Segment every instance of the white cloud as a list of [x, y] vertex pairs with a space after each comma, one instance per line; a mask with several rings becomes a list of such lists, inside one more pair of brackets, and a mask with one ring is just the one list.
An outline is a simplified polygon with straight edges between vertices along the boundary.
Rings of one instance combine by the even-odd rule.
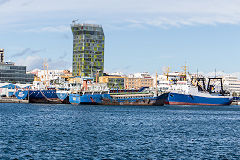
[[[238, 0], [175, 0], [100, 0], [60, 0], [33, 0], [35, 1], [27, 0], [11, 0], [1, 4], [0, 17], [1, 21], [0, 24], [7, 25], [11, 24], [15, 25], [19, 24], [38, 23], [47, 21], [52, 24], [56, 21], [60, 21], [63, 19], [68, 20], [71, 24], [71, 20], [77, 18], [81, 24], [81, 22], [99, 23], [118, 29], [119, 22], [122, 24], [121, 27], [133, 27], [131, 26], [143, 27], [148, 26], [163, 27], [173, 26], [177, 27], [185, 25], [205, 25], [228, 24], [240, 24], [240, 1]], [[70, 26], [62, 26], [54, 25], [39, 29], [39, 31], [56, 32], [66, 32]]]
[[42, 69], [43, 69], [43, 67], [44, 61], [48, 63], [48, 69], [69, 69], [71, 65], [71, 62], [65, 61], [66, 60], [57, 59], [53, 61], [50, 59], [44, 58], [40, 56], [36, 55], [34, 56], [29, 56], [22, 58], [17, 59], [16, 61], [16, 65], [20, 65], [27, 66], [27, 70], [32, 70], [37, 68]]
[[39, 28], [30, 29], [26, 29], [25, 32], [61, 32], [59, 33], [67, 32], [71, 31], [69, 26], [61, 25], [57, 26], [51, 26]]
[[171, 17], [173, 16], [165, 17], [152, 17], [137, 19], [139, 20], [134, 19], [130, 19], [126, 20], [127, 22], [144, 26], [152, 26], [166, 28], [170, 26], [178, 27], [183, 26], [203, 25], [208, 25], [227, 24], [240, 24], [240, 15], [238, 16], [222, 16], [210, 15], [208, 16], [185, 16]]
[[[198, 72], [198, 75], [202, 75], [208, 77], [216, 77], [214, 76], [219, 77], [230, 76], [234, 76], [238, 78], [239, 80], [240, 78], [240, 72], [227, 73], [223, 71], [218, 71], [216, 72], [211, 72], [205, 73], [207, 72], [203, 73], [205, 72]], [[195, 72], [194, 74], [196, 74]]]
[[16, 65], [20, 65], [27, 66], [27, 70], [31, 70], [35, 68], [42, 68], [44, 60], [44, 59], [37, 55], [38, 56], [29, 56], [22, 58], [17, 59], [16, 64]]

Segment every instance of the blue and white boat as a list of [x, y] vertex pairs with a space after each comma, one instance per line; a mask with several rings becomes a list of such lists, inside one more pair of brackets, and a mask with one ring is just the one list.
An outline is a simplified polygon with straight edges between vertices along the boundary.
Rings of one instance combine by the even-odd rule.
[[18, 99], [28, 99], [29, 101], [29, 103], [57, 103], [55, 104], [63, 103], [58, 97], [56, 93], [56, 89], [48, 89], [46, 90], [18, 90], [15, 94]]
[[[233, 97], [224, 94], [224, 91], [222, 85], [222, 79], [220, 78], [209, 78], [207, 89], [205, 89], [205, 84], [204, 82], [201, 86], [199, 82], [195, 82], [198, 84], [195, 86], [189, 84], [184, 86], [185, 89], [181, 90], [173, 90], [167, 93], [163, 94], [164, 100], [164, 104], [169, 105], [229, 105], [233, 102]], [[220, 91], [215, 93], [214, 89], [214, 85], [211, 84], [210, 80], [220, 80], [220, 83], [218, 83], [220, 86]]]

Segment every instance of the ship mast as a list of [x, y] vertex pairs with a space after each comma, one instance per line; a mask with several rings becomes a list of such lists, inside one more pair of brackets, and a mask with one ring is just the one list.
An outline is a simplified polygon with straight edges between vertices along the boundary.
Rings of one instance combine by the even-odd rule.
[[98, 82], [99, 70], [97, 70], [96, 77], [96, 85]]
[[46, 68], [45, 59], [43, 64], [44, 74], [44, 87], [46, 84], [46, 79], [45, 66]]
[[168, 79], [170, 71], [170, 67], [167, 67], [165, 71], [163, 72], [167, 72], [163, 74], [167, 76], [167, 82], [168, 80]]
[[48, 67], [48, 63], [46, 63], [47, 69], [47, 88], [50, 84], [49, 80]]
[[157, 83], [157, 78], [158, 76], [156, 71], [156, 75], [155, 88], [155, 97], [158, 96], [158, 92]]
[[[44, 60], [43, 69], [44, 67], [44, 86], [49, 85], [47, 84], [48, 76], [48, 62], [47, 64], [46, 60]], [[47, 70], [47, 75], [46, 72], [46, 68]]]
[[183, 78], [184, 76], [184, 81], [186, 81], [187, 75], [187, 65], [186, 64], [183, 66], [182, 67], [184, 71]]

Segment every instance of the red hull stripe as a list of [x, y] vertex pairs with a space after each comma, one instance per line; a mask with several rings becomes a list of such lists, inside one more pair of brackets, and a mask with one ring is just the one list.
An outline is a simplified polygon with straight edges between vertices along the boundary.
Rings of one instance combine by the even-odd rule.
[[219, 105], [217, 106], [223, 105], [227, 105], [225, 104], [211, 104], [197, 103], [193, 103], [179, 102], [165, 102], [165, 104], [170, 105], [205, 105], [214, 106]]
[[79, 103], [70, 103], [73, 105], [79, 105]]

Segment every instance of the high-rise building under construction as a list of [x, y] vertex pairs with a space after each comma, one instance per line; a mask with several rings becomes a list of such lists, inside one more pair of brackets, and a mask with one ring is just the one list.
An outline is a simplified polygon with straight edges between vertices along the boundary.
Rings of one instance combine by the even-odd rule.
[[73, 57], [72, 70], [73, 76], [92, 77], [96, 77], [97, 72], [99, 76], [103, 76], [104, 66], [104, 34], [102, 26], [93, 24], [76, 24], [73, 20], [73, 24], [71, 26], [72, 31], [73, 35]]

